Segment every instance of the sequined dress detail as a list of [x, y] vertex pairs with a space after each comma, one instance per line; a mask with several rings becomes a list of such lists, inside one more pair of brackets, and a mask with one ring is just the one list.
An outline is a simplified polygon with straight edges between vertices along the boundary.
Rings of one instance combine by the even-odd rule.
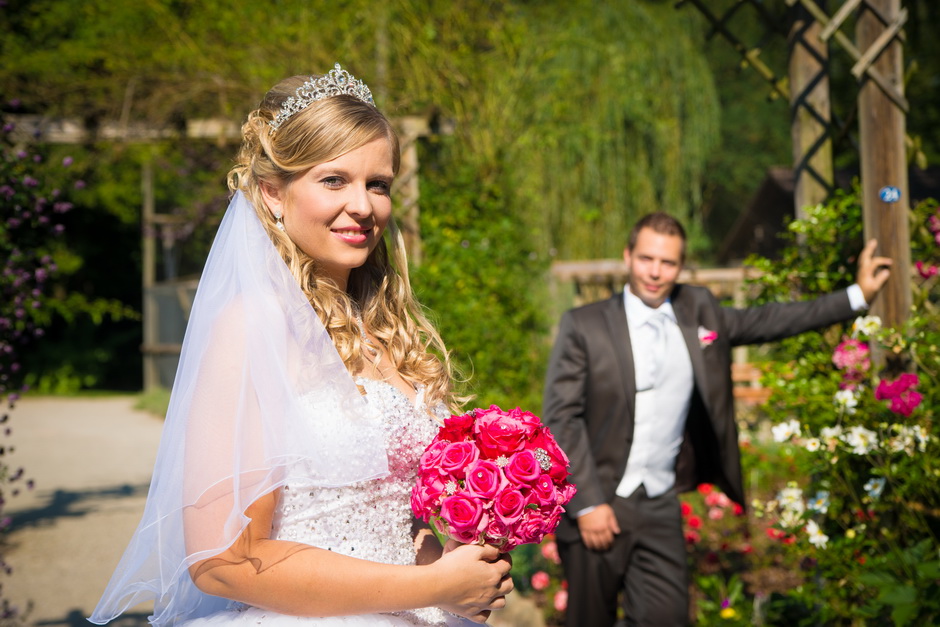
[[[423, 390], [419, 390], [414, 403], [390, 383], [360, 377], [356, 382], [365, 389], [368, 402], [377, 404], [382, 413], [387, 441], [389, 474], [383, 478], [334, 488], [312, 487], [303, 483], [303, 467], [292, 468], [289, 474], [293, 479], [282, 488], [273, 523], [272, 538], [304, 543], [366, 560], [391, 564], [410, 565], [415, 564], [415, 549], [412, 533], [413, 516], [410, 505], [410, 491], [416, 480], [419, 457], [436, 433], [442, 420], [449, 415], [443, 405], [429, 409], [423, 399]], [[188, 623], [193, 626], [228, 624], [298, 625], [324, 627], [391, 627], [416, 625], [426, 627], [473, 625], [435, 607], [395, 613], [318, 618], [288, 616], [234, 602], [229, 609]]]

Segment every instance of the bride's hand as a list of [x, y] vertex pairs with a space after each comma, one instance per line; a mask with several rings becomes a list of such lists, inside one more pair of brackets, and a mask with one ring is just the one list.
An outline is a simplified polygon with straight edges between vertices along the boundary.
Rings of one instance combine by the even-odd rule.
[[513, 583], [510, 575], [511, 561], [509, 554], [501, 553], [493, 546], [467, 545], [462, 544], [450, 539], [445, 545], [443, 555], [434, 566], [439, 569], [446, 601], [439, 606], [446, 610], [479, 623], [486, 621], [492, 610], [504, 608], [506, 603], [505, 597], [513, 588]]

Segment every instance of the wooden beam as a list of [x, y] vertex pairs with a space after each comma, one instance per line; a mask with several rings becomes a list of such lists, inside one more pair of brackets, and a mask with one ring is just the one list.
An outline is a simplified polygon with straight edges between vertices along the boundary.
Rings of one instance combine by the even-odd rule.
[[[871, 310], [888, 325], [898, 326], [908, 319], [912, 302], [910, 278], [911, 266], [909, 223], [909, 195], [905, 145], [905, 113], [872, 77], [871, 70], [862, 77], [858, 99], [859, 107], [861, 178], [865, 237], [879, 240], [878, 254], [893, 258], [892, 277]], [[856, 35], [859, 48], [865, 50], [876, 44], [886, 29], [881, 17], [886, 15], [892, 23], [900, 17], [900, 0], [868, 0], [861, 10], [856, 25]], [[893, 39], [873, 62], [872, 67], [888, 81], [893, 88], [903, 93], [902, 45], [898, 39]], [[896, 189], [900, 196], [881, 195], [886, 188]]]

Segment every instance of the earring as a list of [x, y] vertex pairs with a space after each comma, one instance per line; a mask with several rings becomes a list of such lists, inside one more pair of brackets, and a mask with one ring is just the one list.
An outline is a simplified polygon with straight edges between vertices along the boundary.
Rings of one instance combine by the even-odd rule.
[[282, 213], [278, 210], [274, 212], [274, 216], [276, 220], [276, 226], [280, 231], [284, 232], [285, 228], [283, 222], [281, 221]]

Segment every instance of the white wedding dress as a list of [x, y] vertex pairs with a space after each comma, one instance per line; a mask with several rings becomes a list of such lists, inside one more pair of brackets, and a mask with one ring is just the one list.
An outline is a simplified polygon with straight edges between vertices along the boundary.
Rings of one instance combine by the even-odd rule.
[[[390, 383], [360, 377], [356, 382], [365, 388], [367, 402], [377, 404], [384, 418], [389, 466], [389, 474], [383, 478], [335, 488], [312, 488], [302, 482], [303, 468], [292, 468], [290, 475], [298, 478], [283, 487], [273, 522], [273, 538], [304, 543], [366, 560], [391, 564], [410, 565], [415, 563], [415, 547], [412, 536], [413, 516], [410, 505], [410, 492], [416, 480], [419, 458], [440, 427], [423, 400], [422, 390], [414, 403]], [[289, 616], [233, 602], [229, 609], [184, 623], [190, 627], [237, 624], [266, 626], [341, 627], [457, 626], [475, 624], [434, 607], [396, 613], [314, 618]], [[432, 409], [440, 420], [450, 415], [442, 405]]]

